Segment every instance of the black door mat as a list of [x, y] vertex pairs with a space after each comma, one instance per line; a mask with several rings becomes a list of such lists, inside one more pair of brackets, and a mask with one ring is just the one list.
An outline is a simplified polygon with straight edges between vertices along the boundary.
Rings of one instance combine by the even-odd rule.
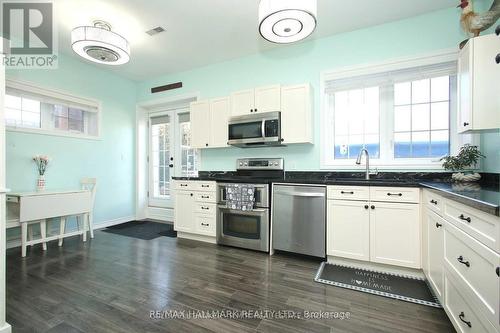
[[314, 280], [318, 282], [340, 287], [359, 291], [396, 299], [419, 304], [440, 308], [442, 307], [438, 300], [429, 287], [426, 280], [414, 277], [373, 271], [323, 262], [320, 266]]
[[111, 226], [103, 230], [105, 232], [116, 234], [124, 236], [136, 238], [144, 240], [151, 240], [162, 236], [173, 237], [177, 237], [177, 233], [173, 229], [173, 224], [168, 224], [149, 221], [132, 221], [112, 226]]

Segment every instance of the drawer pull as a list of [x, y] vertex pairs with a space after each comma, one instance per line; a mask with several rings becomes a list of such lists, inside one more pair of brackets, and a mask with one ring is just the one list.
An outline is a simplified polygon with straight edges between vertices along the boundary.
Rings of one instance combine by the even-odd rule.
[[373, 210], [375, 209], [375, 206], [373, 205], [372, 204], [370, 208]]
[[435, 200], [434, 199], [430, 200], [430, 203], [437, 205], [439, 203]]
[[201, 198], [206, 199], [211, 198], [208, 196], [202, 195]]
[[341, 191], [341, 194], [354, 194], [354, 192], [352, 191]]
[[496, 270], [497, 277], [498, 275], [500, 278], [500, 267], [497, 267]]
[[181, 187], [186, 187], [189, 185], [187, 184], [180, 184]]
[[470, 321], [467, 321], [464, 319], [465, 317], [464, 311], [463, 313], [462, 311], [459, 315], [459, 319], [464, 323], [465, 323], [470, 329], [472, 326]]
[[436, 228], [438, 228], [442, 227], [442, 224], [441, 224], [437, 222], [436, 223]]
[[457, 259], [458, 262], [465, 265], [465, 266], [470, 267], [470, 265], [469, 261], [464, 261], [464, 260], [463, 256], [459, 256]]
[[369, 209], [369, 206], [367, 205], [364, 206], [365, 209]]
[[202, 183], [201, 187], [203, 188], [207, 188], [211, 186], [209, 185], [203, 185]]
[[403, 193], [387, 193], [388, 196], [400, 196], [401, 198], [402, 194]]
[[201, 223], [202, 226], [204, 226], [208, 227], [210, 225], [207, 223]]
[[211, 208], [207, 207], [201, 207], [202, 210], [208, 210]]
[[460, 219], [465, 221], [469, 223], [471, 223], [471, 218], [469, 217], [465, 217], [462, 213], [459, 217]]
[[193, 193], [190, 193], [190, 196], [193, 196]]

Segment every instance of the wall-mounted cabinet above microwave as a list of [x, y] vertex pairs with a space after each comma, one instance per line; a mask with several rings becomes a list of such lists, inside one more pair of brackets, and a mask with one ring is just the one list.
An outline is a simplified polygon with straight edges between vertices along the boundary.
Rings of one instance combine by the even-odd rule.
[[310, 83], [290, 86], [273, 85], [244, 90], [233, 93], [228, 97], [224, 97], [193, 102], [190, 106], [191, 132], [191, 147], [200, 149], [228, 147], [229, 136], [228, 129], [228, 120], [233, 117], [281, 111], [281, 143], [285, 145], [299, 143], [313, 143], [313, 95]]

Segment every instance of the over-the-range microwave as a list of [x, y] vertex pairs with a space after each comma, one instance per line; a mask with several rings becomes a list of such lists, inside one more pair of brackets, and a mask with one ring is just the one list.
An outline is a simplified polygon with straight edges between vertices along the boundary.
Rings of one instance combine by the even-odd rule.
[[231, 117], [228, 123], [228, 144], [234, 146], [245, 148], [268, 146], [274, 146], [281, 145], [282, 141], [281, 134], [281, 112], [267, 112], [263, 113]]

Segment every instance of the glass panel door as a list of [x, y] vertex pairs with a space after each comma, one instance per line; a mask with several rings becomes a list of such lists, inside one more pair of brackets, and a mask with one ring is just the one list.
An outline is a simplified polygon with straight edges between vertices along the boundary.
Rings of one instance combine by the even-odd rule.
[[174, 167], [173, 162], [173, 156], [172, 145], [173, 141], [172, 112], [166, 114], [150, 117], [150, 153], [149, 157], [150, 171], [150, 175], [149, 206], [168, 207], [171, 200], [170, 195], [170, 189], [171, 171]]

